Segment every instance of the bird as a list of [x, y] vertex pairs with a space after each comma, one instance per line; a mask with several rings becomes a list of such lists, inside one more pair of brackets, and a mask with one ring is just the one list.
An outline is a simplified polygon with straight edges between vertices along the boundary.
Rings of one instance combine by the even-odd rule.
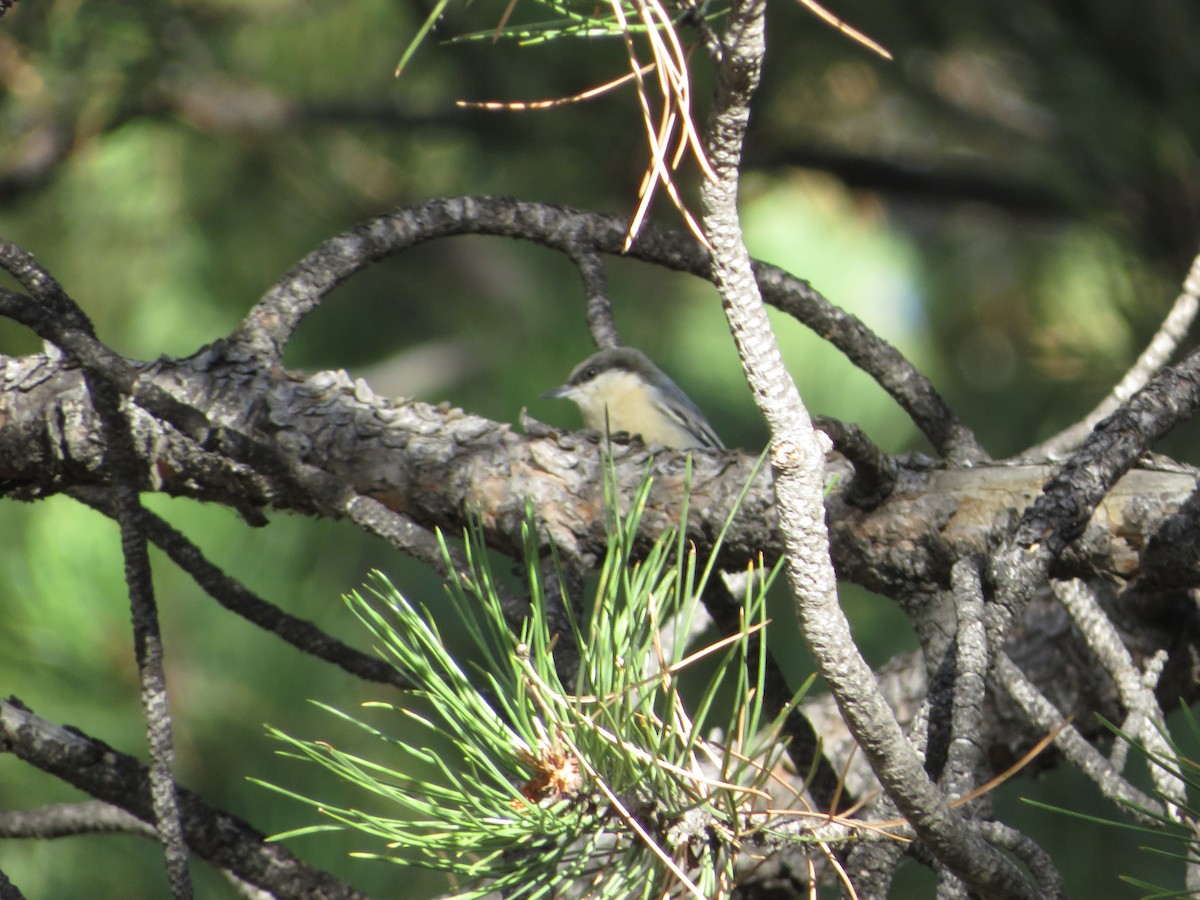
[[586, 427], [600, 431], [623, 432], [640, 435], [647, 444], [656, 443], [671, 449], [724, 449], [725, 446], [696, 404], [642, 352], [629, 346], [601, 350], [577, 365], [566, 383], [542, 394], [543, 399], [570, 399], [579, 407]]

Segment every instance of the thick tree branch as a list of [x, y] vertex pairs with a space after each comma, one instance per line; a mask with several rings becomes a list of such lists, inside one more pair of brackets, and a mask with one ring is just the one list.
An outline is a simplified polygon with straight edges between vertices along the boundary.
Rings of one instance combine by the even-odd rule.
[[[543, 430], [531, 437], [465, 411], [376, 396], [367, 385], [336, 372], [281, 378], [263, 372], [255, 378], [217, 354], [202, 353], [187, 360], [164, 360], [138, 367], [136, 390], [163, 392], [198, 418], [220, 420], [224, 430], [275, 455], [293, 456], [297, 465], [429, 528], [459, 533], [467, 522], [466, 509], [478, 509], [490, 543], [502, 550], [517, 552], [526, 499], [535, 501], [550, 539], [579, 553], [598, 554], [605, 548], [600, 445], [586, 434]], [[868, 511], [847, 501], [844, 493], [853, 482], [845, 462], [835, 455], [826, 459], [826, 480], [839, 479], [825, 503], [838, 575], [896, 599], [944, 589], [950, 585], [950, 562], [964, 555], [986, 553], [1013, 518], [1029, 507], [1053, 470], [1046, 466], [982, 465], [967, 469], [942, 469], [919, 459], [897, 459], [896, 485], [885, 501]], [[71, 487], [106, 486], [98, 419], [78, 371], [47, 357], [0, 358], [0, 482], [0, 492], [27, 500]], [[146, 490], [192, 497], [251, 511], [276, 509], [347, 518], [347, 511], [290, 478], [264, 474], [205, 449], [142, 409], [130, 413]], [[1184, 466], [1129, 471], [1100, 503], [1081, 536], [1060, 555], [1051, 571], [1059, 579], [1096, 574], [1148, 580], [1146, 544], [1192, 493], [1197, 474]], [[688, 537], [705, 553], [757, 462], [748, 453], [695, 453]], [[613, 446], [617, 475], [624, 489], [637, 484], [646, 465], [656, 481], [647, 512], [647, 535], [670, 523], [683, 483], [685, 455], [617, 441]], [[738, 571], [761, 550], [769, 563], [779, 558], [770, 477], [758, 475], [722, 548], [721, 566]], [[1184, 586], [1200, 586], [1200, 570], [1178, 571], [1171, 556], [1162, 562], [1168, 599]]]

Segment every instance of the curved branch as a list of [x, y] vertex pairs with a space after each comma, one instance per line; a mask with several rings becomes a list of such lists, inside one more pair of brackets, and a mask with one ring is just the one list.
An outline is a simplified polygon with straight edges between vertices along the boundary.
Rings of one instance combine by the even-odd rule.
[[[569, 255], [582, 245], [601, 253], [626, 256], [711, 280], [709, 253], [690, 235], [645, 225], [629, 250], [623, 248], [628, 222], [623, 218], [505, 198], [480, 196], [436, 199], [399, 209], [367, 221], [317, 246], [260, 299], [230, 338], [230, 358], [278, 361], [291, 335], [305, 317], [339, 284], [377, 261], [429, 240], [467, 234], [485, 234], [531, 241]], [[766, 263], [752, 263], [764, 300], [792, 316], [843, 352], [849, 360], [876, 380], [903, 408], [938, 451], [954, 461], [969, 462], [987, 459], [987, 454], [925, 376], [895, 348], [879, 337], [858, 319], [828, 301], [804, 281]]]
[[834, 450], [846, 457], [854, 467], [854, 475], [847, 487], [846, 498], [848, 503], [867, 509], [877, 506], [891, 494], [895, 487], [899, 468], [897, 462], [883, 451], [856, 425], [824, 416], [813, 416], [813, 423], [816, 428], [826, 434], [831, 440]]
[[1042, 891], [1043, 896], [1052, 900], [1065, 900], [1066, 894], [1062, 877], [1050, 856], [1034, 841], [1010, 826], [995, 821], [979, 822], [974, 826], [982, 836], [992, 844], [1010, 852], [1019, 859], [1033, 875]]

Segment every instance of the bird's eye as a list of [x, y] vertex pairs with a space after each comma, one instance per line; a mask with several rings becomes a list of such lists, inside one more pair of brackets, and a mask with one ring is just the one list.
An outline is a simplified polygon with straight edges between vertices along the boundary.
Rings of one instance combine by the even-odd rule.
[[594, 366], [586, 368], [583, 374], [583, 381], [592, 381], [599, 373], [598, 368]]

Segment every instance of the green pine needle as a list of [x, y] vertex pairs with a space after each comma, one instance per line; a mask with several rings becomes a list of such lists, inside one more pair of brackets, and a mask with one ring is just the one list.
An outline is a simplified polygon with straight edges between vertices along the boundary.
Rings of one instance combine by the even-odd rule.
[[[379, 741], [378, 761], [345, 753], [326, 742], [296, 738], [269, 728], [291, 756], [313, 762], [375, 798], [372, 811], [333, 805], [280, 787], [273, 789], [314, 806], [334, 824], [301, 828], [276, 838], [299, 836], [332, 827], [352, 828], [383, 843], [359, 856], [442, 870], [457, 877], [458, 897], [481, 897], [494, 890], [519, 898], [559, 896], [566, 888], [594, 897], [722, 896], [736, 883], [733, 863], [747, 830], [763, 828], [764, 787], [782, 751], [777, 722], [763, 722], [764, 651], [765, 593], [775, 575], [753, 568], [742, 604], [742, 631], [703, 655], [683, 644], [713, 568], [673, 529], [646, 548], [638, 534], [651, 487], [648, 478], [619, 514], [612, 469], [607, 480], [609, 545], [584, 622], [566, 608], [580, 656], [575, 684], [564, 686], [555, 663], [547, 606], [563, 603], [563, 579], [543, 581], [545, 545], [530, 509], [523, 533], [531, 608], [517, 633], [505, 621], [480, 527], [469, 527], [464, 540], [470, 571], [450, 575], [445, 590], [472, 646], [470, 668], [453, 658], [427, 608], [406, 598], [379, 573], [346, 603], [374, 637], [379, 652], [416, 688], [399, 702], [366, 704], [404, 727], [405, 740], [329, 706], [323, 708]], [[713, 670], [699, 686], [685, 667], [702, 655]], [[660, 628], [678, 619], [674, 640], [661, 638]]]

